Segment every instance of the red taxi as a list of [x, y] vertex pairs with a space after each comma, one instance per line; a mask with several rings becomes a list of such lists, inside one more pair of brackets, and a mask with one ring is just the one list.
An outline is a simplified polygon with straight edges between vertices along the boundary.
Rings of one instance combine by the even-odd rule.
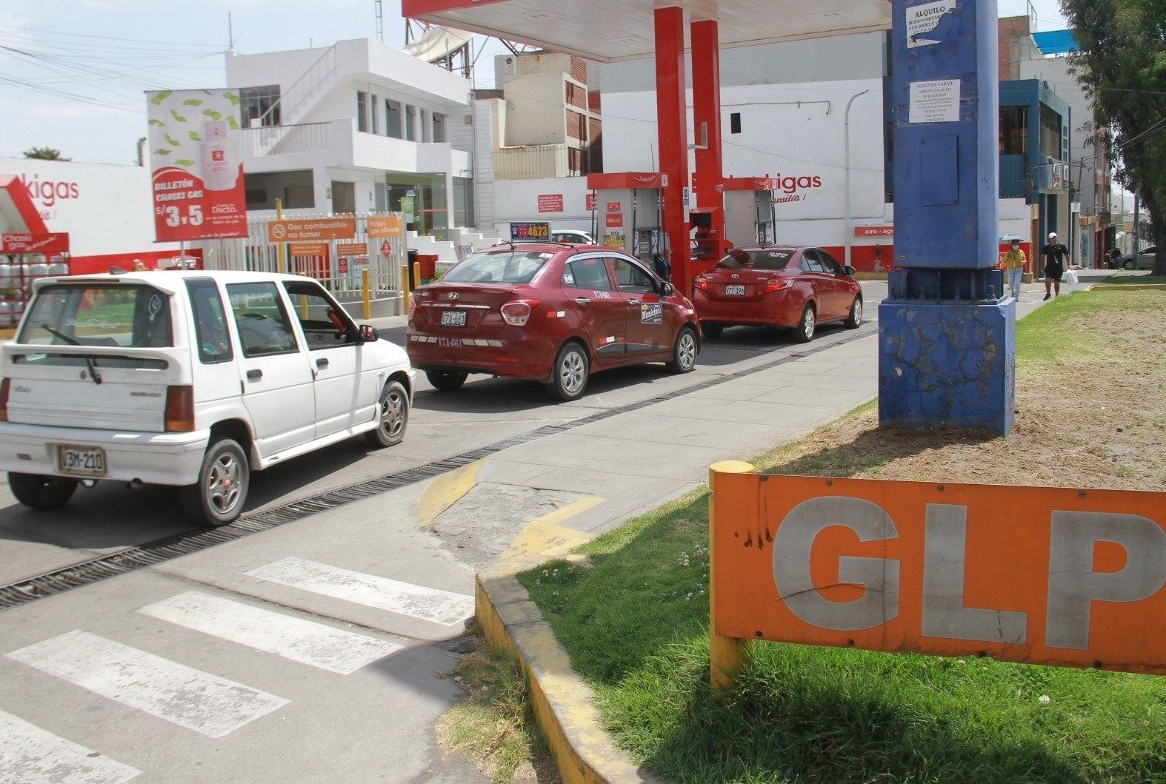
[[458, 389], [472, 373], [536, 380], [547, 384], [549, 393], [561, 400], [574, 400], [583, 394], [590, 374], [614, 367], [660, 361], [677, 374], [693, 370], [700, 347], [698, 326], [692, 303], [635, 258], [615, 250], [595, 246], [546, 243], [507, 243], [470, 255], [436, 281], [419, 288], [413, 293], [406, 336], [406, 350], [415, 367], [425, 372], [433, 387], [446, 391]]
[[743, 325], [790, 328], [801, 343], [813, 339], [817, 323], [842, 322], [847, 328], [856, 328], [862, 323], [863, 303], [861, 287], [853, 277], [855, 269], [840, 264], [831, 254], [821, 248], [794, 246], [734, 248], [712, 268], [696, 276], [693, 285], [693, 300], [704, 335], [715, 338], [728, 326]]

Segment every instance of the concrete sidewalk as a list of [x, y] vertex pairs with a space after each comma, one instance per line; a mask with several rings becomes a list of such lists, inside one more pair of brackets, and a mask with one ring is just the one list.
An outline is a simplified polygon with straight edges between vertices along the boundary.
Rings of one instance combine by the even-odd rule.
[[[566, 557], [574, 546], [707, 483], [710, 464], [726, 460], [748, 460], [780, 444], [793, 441], [878, 395], [878, 325], [866, 324], [863, 337], [834, 344], [819, 339], [780, 359], [763, 354], [742, 368], [697, 383], [682, 395], [661, 397], [637, 407], [529, 444], [512, 447], [482, 463], [477, 482], [495, 481], [592, 497], [602, 492], [597, 503], [579, 505], [568, 518], [556, 519], [487, 569], [479, 572], [476, 581], [476, 616], [491, 646], [514, 651], [528, 676], [536, 716], [566, 782], [650, 781], [603, 733], [590, 688], [573, 671], [569, 657], [514, 575], [556, 557]], [[1025, 285], [1018, 306], [1018, 319], [1043, 305], [1043, 282]], [[1075, 286], [1062, 286], [1062, 294], [1089, 287], [1085, 281]], [[866, 310], [873, 316], [878, 304], [871, 301]]]

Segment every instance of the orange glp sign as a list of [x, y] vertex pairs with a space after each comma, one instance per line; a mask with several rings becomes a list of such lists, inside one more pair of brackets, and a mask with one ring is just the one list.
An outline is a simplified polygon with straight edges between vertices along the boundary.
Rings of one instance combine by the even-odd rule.
[[714, 466], [712, 510], [712, 632], [716, 636], [947, 655], [985, 655], [1018, 662], [1166, 674], [1166, 493], [843, 479], [717, 472]]

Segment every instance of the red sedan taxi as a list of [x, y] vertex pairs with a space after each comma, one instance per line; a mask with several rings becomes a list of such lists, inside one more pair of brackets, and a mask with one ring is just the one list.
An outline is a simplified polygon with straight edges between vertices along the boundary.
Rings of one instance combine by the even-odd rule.
[[425, 372], [431, 385], [446, 392], [460, 388], [470, 373], [543, 381], [553, 396], [566, 402], [582, 396], [591, 373], [632, 364], [664, 361], [672, 372], [687, 373], [694, 368], [700, 347], [699, 329], [692, 303], [635, 258], [614, 250], [595, 246], [546, 243], [507, 243], [470, 255], [435, 282], [420, 287], [413, 293], [406, 336], [406, 350], [415, 367]]
[[863, 305], [861, 287], [853, 277], [855, 269], [840, 264], [831, 254], [821, 248], [794, 246], [732, 248], [714, 267], [694, 278], [693, 301], [705, 336], [717, 338], [726, 326], [741, 325], [776, 327], [792, 329], [797, 340], [808, 343], [813, 337], [818, 324], [841, 321], [847, 328], [856, 328], [862, 323]]

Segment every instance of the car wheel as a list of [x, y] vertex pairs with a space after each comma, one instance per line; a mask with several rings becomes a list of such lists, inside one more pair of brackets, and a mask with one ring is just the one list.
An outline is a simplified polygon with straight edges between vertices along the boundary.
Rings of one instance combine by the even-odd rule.
[[705, 336], [713, 339], [718, 338], [722, 335], [724, 328], [723, 324], [712, 322], [702, 322], [701, 327], [702, 331]]
[[695, 368], [698, 349], [698, 341], [694, 330], [690, 327], [686, 326], [679, 331], [674, 345], [672, 359], [667, 364], [668, 370], [679, 374], [691, 372]]
[[816, 315], [812, 305], [807, 305], [804, 310], [798, 327], [795, 328], [795, 335], [798, 342], [805, 343], [811, 341], [815, 333], [816, 319]]
[[71, 498], [77, 487], [78, 480], [48, 475], [38, 475], [18, 473], [9, 473], [8, 478], [9, 485], [14, 497], [22, 504], [34, 509], [45, 510], [55, 509], [63, 505]]
[[1125, 270], [1133, 270], [1135, 266], [1134, 260], [1126, 260], [1123, 265]]
[[856, 296], [851, 307], [848, 318], [844, 322], [845, 327], [852, 329], [858, 328], [861, 325], [863, 317], [863, 302], [861, 296]]
[[441, 391], [454, 391], [458, 389], [463, 385], [469, 374], [445, 371], [426, 371], [426, 378], [433, 387]]
[[401, 443], [404, 438], [409, 416], [409, 399], [407, 391], [400, 381], [391, 381], [385, 387], [381, 394], [378, 406], [378, 427], [365, 433], [366, 440], [374, 447], [389, 447]]
[[584, 349], [577, 343], [571, 342], [563, 346], [556, 358], [553, 368], [550, 389], [552, 395], [563, 402], [577, 399], [582, 395], [587, 383], [589, 374], [589, 363]]
[[250, 473], [247, 455], [239, 443], [229, 438], [222, 438], [211, 443], [204, 456], [197, 483], [180, 489], [180, 498], [184, 512], [191, 518], [209, 527], [225, 525], [236, 519], [240, 514], [248, 493]]

